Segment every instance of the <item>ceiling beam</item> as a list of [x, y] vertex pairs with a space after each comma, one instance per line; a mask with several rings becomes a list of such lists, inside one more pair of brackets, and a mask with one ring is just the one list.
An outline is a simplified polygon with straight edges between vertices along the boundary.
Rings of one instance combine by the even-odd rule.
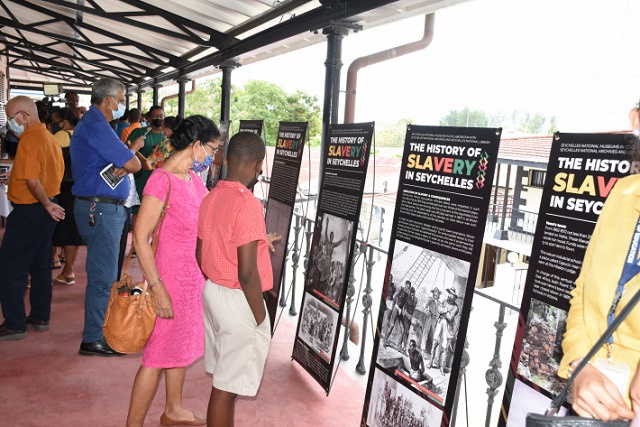
[[[79, 12], [85, 13], [116, 22], [129, 25], [135, 28], [139, 28], [196, 44], [219, 48], [228, 44], [231, 37], [183, 18], [182, 17], [180, 22], [178, 15], [171, 14], [171, 19], [167, 21], [180, 28], [184, 33], [180, 33], [129, 18], [129, 12], [106, 12], [94, 1], [88, 1], [94, 6], [93, 8], [72, 3], [62, 2], [58, 0], [40, 0], [45, 2], [54, 4]], [[146, 4], [144, 13], [132, 12], [136, 16], [155, 16], [159, 14], [149, 11], [153, 6]], [[189, 27], [196, 28], [196, 24], [200, 31], [210, 36], [208, 40], [204, 39], [189, 29]]]

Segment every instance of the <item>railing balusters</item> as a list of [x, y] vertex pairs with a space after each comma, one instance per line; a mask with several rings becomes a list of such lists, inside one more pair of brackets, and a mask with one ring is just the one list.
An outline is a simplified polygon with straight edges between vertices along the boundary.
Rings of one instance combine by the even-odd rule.
[[[358, 258], [354, 253], [352, 264], [351, 272], [350, 276], [347, 290], [346, 301], [345, 330], [342, 349], [340, 353], [340, 357], [344, 360], [349, 360], [350, 356], [348, 350], [348, 341], [350, 333], [350, 320], [351, 309], [353, 298], [355, 294], [355, 283], [356, 279], [355, 274], [355, 266]], [[356, 245], [357, 248], [357, 242]]]
[[[366, 285], [362, 299], [364, 309], [363, 310], [363, 323], [360, 356], [356, 369], [357, 372], [364, 375], [367, 372], [365, 364], [365, 356], [364, 354], [366, 346], [366, 340], [368, 327], [367, 323], [371, 312], [372, 299], [371, 295], [373, 291], [371, 284], [372, 272], [375, 261], [373, 255], [374, 247], [361, 242], [360, 247], [360, 251], [365, 254], [366, 269], [367, 275], [367, 280]], [[368, 257], [366, 251], [368, 247]]]

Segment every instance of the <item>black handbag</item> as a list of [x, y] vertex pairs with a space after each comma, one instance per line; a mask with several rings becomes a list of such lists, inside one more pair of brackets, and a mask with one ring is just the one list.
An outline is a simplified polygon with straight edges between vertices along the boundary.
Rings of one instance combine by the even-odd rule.
[[630, 421], [617, 420], [611, 421], [605, 421], [591, 418], [587, 418], [576, 416], [567, 416], [561, 417], [556, 415], [560, 407], [568, 394], [573, 382], [577, 375], [589, 362], [589, 361], [597, 352], [629, 314], [640, 300], [640, 289], [631, 299], [627, 305], [623, 308], [610, 325], [578, 365], [564, 387], [551, 403], [544, 415], [536, 414], [528, 414], [526, 418], [526, 427], [630, 427]]

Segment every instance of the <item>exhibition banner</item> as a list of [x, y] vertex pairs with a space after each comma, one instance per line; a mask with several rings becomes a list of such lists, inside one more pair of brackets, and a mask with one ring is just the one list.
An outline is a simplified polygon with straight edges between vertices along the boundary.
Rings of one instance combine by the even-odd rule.
[[224, 159], [226, 156], [228, 150], [230, 121], [221, 121], [219, 128], [221, 135], [218, 151], [215, 156], [213, 164], [209, 167], [206, 181], [206, 185], [209, 190], [215, 187], [215, 186], [219, 180], [225, 178], [226, 174], [226, 169], [224, 166]]
[[628, 136], [620, 134], [574, 134], [556, 133], [551, 151], [523, 296], [516, 336], [508, 373], [499, 426], [525, 426], [526, 413], [543, 413], [564, 385], [564, 380], [556, 376], [563, 353], [561, 346], [572, 291], [580, 271], [586, 248], [606, 198], [616, 182], [638, 166], [631, 162]]
[[263, 120], [240, 120], [240, 123], [238, 132], [252, 132], [262, 137]]
[[343, 309], [351, 267], [372, 139], [374, 130], [374, 122], [355, 124], [331, 125], [329, 131], [329, 142], [324, 149], [325, 162], [321, 181], [315, 225], [307, 268], [302, 303], [292, 357], [304, 367], [323, 387], [329, 393]]
[[280, 122], [277, 136], [275, 152], [271, 173], [266, 215], [266, 228], [270, 234], [274, 232], [281, 236], [281, 240], [274, 245], [275, 251], [270, 253], [273, 276], [273, 290], [267, 291], [264, 295], [271, 322], [273, 332], [276, 324], [275, 319], [282, 279], [282, 273], [285, 266], [285, 258], [292, 217], [297, 194], [299, 176], [302, 160], [308, 122]]
[[442, 127], [408, 125], [386, 271], [361, 425], [376, 427], [399, 426], [449, 426], [478, 266], [502, 129]]

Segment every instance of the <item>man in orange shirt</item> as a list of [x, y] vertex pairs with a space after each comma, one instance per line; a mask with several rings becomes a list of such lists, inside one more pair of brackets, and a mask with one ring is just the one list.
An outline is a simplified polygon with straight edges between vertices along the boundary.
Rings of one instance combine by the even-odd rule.
[[[37, 331], [45, 331], [49, 329], [52, 289], [50, 262], [52, 247], [52, 237], [57, 222], [65, 218], [65, 210], [56, 203], [55, 196], [59, 194], [64, 170], [64, 163], [61, 149], [56, 139], [39, 120], [35, 103], [26, 96], [18, 96], [6, 103], [6, 114], [20, 140], [8, 185], [8, 197], [14, 208], [7, 219], [6, 229], [0, 249], [0, 302], [5, 321], [0, 326], [0, 340], [17, 340], [25, 338], [27, 325]], [[27, 318], [23, 299], [27, 284], [27, 274], [31, 274], [31, 287], [29, 295], [31, 311]]]
[[129, 126], [125, 127], [122, 131], [120, 137], [121, 141], [126, 143], [129, 136], [133, 130], [141, 127], [140, 120], [141, 114], [140, 109], [134, 108], [129, 111]]

